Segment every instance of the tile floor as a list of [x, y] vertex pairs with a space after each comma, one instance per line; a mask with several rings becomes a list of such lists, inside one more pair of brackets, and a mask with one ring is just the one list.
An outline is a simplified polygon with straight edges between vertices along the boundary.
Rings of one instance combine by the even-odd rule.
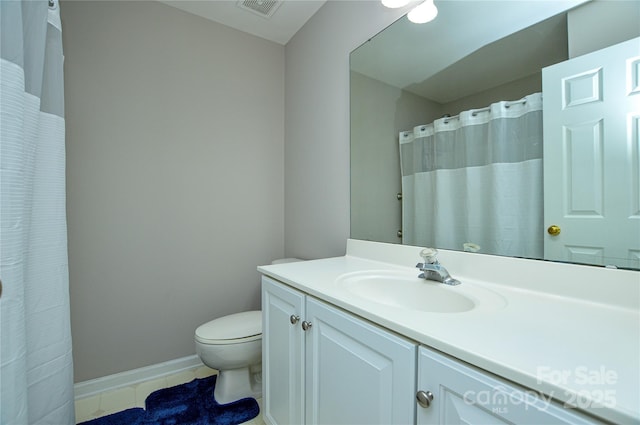
[[[202, 378], [213, 375], [216, 371], [205, 366], [185, 371], [172, 375], [154, 380], [142, 382], [126, 387], [115, 390], [102, 393], [89, 397], [77, 400], [75, 403], [76, 423], [82, 422], [134, 407], [144, 407], [144, 403], [147, 396], [154, 391], [189, 382], [196, 378]], [[256, 418], [244, 423], [246, 425], [265, 425], [260, 413]], [[257, 399], [261, 412], [262, 410], [262, 399]]]

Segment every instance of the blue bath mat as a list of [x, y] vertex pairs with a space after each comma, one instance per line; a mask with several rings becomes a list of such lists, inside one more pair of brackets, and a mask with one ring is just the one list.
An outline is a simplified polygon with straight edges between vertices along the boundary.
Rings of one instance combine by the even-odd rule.
[[146, 410], [141, 408], [133, 408], [81, 423], [81, 425], [236, 425], [251, 420], [259, 414], [259, 406], [254, 398], [246, 398], [227, 404], [221, 405], [214, 399], [214, 389], [217, 376], [214, 375], [206, 378], [196, 379], [188, 383], [156, 391], [149, 395], [145, 401]]

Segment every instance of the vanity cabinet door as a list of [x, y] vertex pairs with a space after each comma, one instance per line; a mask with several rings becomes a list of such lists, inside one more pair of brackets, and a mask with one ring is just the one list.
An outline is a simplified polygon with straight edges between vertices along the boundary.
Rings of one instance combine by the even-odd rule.
[[305, 295], [266, 277], [262, 277], [263, 347], [262, 357], [263, 363], [263, 420], [269, 424], [304, 424], [304, 344], [301, 323], [305, 315]]
[[267, 277], [262, 277], [263, 337], [263, 419], [269, 425], [284, 425], [323, 424], [327, 425], [386, 424], [402, 425], [415, 423], [416, 344]]
[[[578, 412], [563, 408], [547, 398], [543, 398], [532, 391], [525, 390], [497, 377], [444, 355], [420, 346], [418, 358], [418, 394], [424, 405], [417, 407], [417, 425], [450, 424], [530, 424], [534, 425], [553, 424], [595, 424], [599, 422]], [[430, 402], [424, 403], [425, 398]]]
[[415, 404], [414, 400], [417, 345], [323, 302], [307, 297], [306, 319], [312, 326], [306, 330], [306, 424], [346, 425], [365, 424], [391, 424], [398, 425], [415, 423]]

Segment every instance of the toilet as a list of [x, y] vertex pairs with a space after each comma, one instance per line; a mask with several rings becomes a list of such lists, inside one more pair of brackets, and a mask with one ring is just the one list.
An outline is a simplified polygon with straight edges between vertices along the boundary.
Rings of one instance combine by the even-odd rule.
[[[256, 310], [233, 314], [218, 318], [201, 325], [195, 330], [195, 345], [197, 354], [205, 365], [218, 371], [214, 394], [215, 400], [220, 404], [226, 404], [246, 397], [261, 398], [262, 394], [261, 366], [262, 356], [262, 314], [260, 310]], [[295, 258], [286, 258], [273, 261], [272, 264], [278, 264], [301, 261]]]

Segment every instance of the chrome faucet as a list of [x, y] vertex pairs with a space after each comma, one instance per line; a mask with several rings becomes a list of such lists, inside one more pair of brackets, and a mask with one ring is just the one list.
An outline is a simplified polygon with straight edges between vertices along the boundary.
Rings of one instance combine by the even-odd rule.
[[436, 257], [437, 257], [438, 251], [433, 248], [426, 248], [421, 251], [419, 255], [423, 258], [423, 262], [416, 265], [422, 272], [418, 277], [443, 283], [451, 286], [460, 285], [460, 281], [451, 277], [445, 267], [440, 264]]

